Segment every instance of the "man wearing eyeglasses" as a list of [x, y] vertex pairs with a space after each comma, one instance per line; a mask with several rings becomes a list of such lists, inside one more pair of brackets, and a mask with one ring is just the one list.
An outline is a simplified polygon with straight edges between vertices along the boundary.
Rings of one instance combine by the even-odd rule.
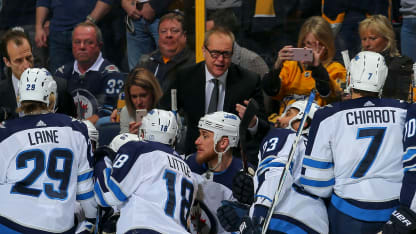
[[[178, 71], [176, 79], [171, 87], [177, 89], [177, 101], [178, 109], [182, 111], [188, 128], [185, 141], [185, 154], [196, 152], [194, 142], [198, 136], [198, 120], [207, 113], [222, 111], [238, 114], [236, 111], [236, 104], [242, 104], [244, 100], [254, 98], [259, 104], [261, 113], [264, 113], [263, 96], [260, 86], [260, 79], [259, 75], [231, 63], [231, 59], [233, 52], [234, 35], [228, 30], [219, 27], [215, 27], [206, 33], [203, 48], [203, 52], [205, 61], [185, 68]], [[160, 103], [162, 107], [170, 109], [170, 92], [166, 92]]]
[[161, 17], [159, 22], [158, 31], [159, 36], [158, 45], [159, 48], [149, 54], [142, 56], [137, 67], [145, 68], [152, 72], [158, 80], [164, 93], [169, 91], [168, 89], [176, 77], [177, 70], [184, 67], [195, 63], [195, 55], [186, 45], [187, 40], [186, 36], [186, 32], [184, 28], [184, 16], [179, 12], [171, 12]]

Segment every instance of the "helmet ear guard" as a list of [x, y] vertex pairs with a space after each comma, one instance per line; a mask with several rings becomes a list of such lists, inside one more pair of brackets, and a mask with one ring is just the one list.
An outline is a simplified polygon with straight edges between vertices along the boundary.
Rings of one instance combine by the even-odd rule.
[[371, 92], [377, 93], [381, 96], [384, 84], [387, 77], [388, 72], [388, 68], [382, 55], [378, 53], [369, 51], [364, 51], [357, 54], [351, 61], [350, 66], [348, 70], [348, 74], [347, 79], [349, 79], [349, 89], [353, 88], [353, 89]]
[[146, 114], [143, 118], [139, 130], [139, 136], [140, 140], [154, 141], [173, 146], [176, 140], [178, 132], [178, 125], [175, 114], [173, 112], [159, 109], [153, 109]]

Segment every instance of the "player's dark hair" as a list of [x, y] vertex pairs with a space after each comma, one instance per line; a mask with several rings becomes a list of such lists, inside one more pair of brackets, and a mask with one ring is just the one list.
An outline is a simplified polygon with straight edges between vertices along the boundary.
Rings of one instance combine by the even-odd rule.
[[352, 89], [353, 92], [362, 95], [360, 96], [369, 97], [379, 97], [379, 93], [377, 92], [372, 92], [361, 90], [356, 89]]

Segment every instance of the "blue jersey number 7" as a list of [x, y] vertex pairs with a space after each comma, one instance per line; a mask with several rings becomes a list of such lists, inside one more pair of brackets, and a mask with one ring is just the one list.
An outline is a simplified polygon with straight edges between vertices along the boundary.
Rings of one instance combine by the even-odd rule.
[[364, 156], [353, 173], [352, 178], [360, 178], [364, 176], [367, 172], [373, 163], [377, 156], [380, 147], [383, 141], [385, 132], [386, 131], [386, 127], [378, 127], [374, 128], [359, 128], [358, 130], [357, 139], [370, 138], [372, 139], [370, 143]]

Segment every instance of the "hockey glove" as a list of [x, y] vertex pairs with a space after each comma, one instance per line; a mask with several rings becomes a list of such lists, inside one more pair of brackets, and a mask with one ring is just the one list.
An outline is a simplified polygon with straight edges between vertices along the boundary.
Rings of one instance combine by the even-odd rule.
[[239, 230], [239, 227], [241, 223], [244, 216], [248, 215], [249, 207], [249, 206], [236, 202], [225, 200], [221, 201], [222, 205], [217, 210], [217, 216], [219, 221], [224, 229], [228, 232], [235, 232]]
[[261, 220], [257, 217], [255, 217], [251, 218], [247, 216], [245, 217], [244, 217], [239, 229], [241, 234], [261, 234], [262, 228], [262, 224]]
[[404, 206], [400, 206], [393, 212], [386, 224], [384, 224], [383, 229], [383, 234], [405, 234], [410, 233], [414, 230], [416, 230], [416, 215], [413, 211], [408, 208]]
[[252, 177], [243, 171], [240, 171], [234, 176], [232, 186], [232, 192], [234, 197], [241, 203], [250, 205], [253, 203], [254, 199], [254, 186]]

